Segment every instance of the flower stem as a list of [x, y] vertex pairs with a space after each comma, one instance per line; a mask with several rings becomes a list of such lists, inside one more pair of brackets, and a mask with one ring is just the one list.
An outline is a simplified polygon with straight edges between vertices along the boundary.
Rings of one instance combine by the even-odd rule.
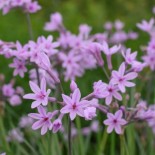
[[[34, 37], [32, 27], [30, 15], [29, 13], [26, 13], [26, 17], [28, 28], [29, 35], [31, 40], [34, 40]], [[38, 66], [35, 67], [37, 77], [37, 81], [38, 85], [40, 85], [40, 81], [39, 72]]]
[[31, 40], [34, 40], [33, 32], [32, 28], [31, 19], [29, 13], [26, 13], [26, 17], [28, 26], [28, 30], [30, 37]]
[[69, 117], [68, 120], [68, 155], [72, 155], [72, 151], [71, 138], [71, 121]]

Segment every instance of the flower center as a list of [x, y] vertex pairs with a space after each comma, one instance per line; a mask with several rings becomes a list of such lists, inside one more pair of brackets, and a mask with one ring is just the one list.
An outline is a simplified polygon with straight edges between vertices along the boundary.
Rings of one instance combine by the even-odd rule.
[[113, 123], [116, 124], [117, 122], [116, 118], [115, 120], [114, 118]]
[[111, 92], [114, 90], [111, 88], [109, 88], [108, 91]]
[[41, 99], [44, 99], [45, 97], [45, 95], [41, 92], [38, 97]]
[[75, 102], [72, 106], [73, 109], [76, 109], [76, 105]]
[[123, 82], [124, 78], [119, 78], [119, 82]]
[[48, 117], [46, 117], [45, 116], [44, 121], [47, 121], [48, 119]]

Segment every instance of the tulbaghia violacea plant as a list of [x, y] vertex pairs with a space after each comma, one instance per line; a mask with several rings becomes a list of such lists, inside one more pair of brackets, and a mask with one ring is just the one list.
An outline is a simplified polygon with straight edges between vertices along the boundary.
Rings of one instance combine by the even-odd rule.
[[[109, 22], [105, 23], [103, 33], [91, 34], [91, 27], [86, 24], [81, 24], [79, 27], [79, 34], [74, 34], [65, 28], [61, 14], [57, 12], [50, 16], [50, 21], [45, 24], [44, 29], [47, 31], [58, 31], [59, 37], [55, 39], [50, 35], [46, 37], [43, 36], [39, 36], [36, 41], [31, 38], [28, 42], [23, 45], [19, 41], [11, 42], [0, 41], [0, 55], [3, 55], [6, 59], [10, 59], [13, 61], [8, 65], [13, 71], [13, 76], [23, 78], [27, 75], [29, 75], [29, 83], [32, 93], [28, 93], [24, 95], [24, 90], [20, 87], [13, 88], [13, 81], [8, 84], [3, 84], [0, 90], [2, 92], [1, 96], [13, 106], [21, 104], [21, 98], [33, 100], [31, 106], [33, 110], [37, 109], [37, 113], [29, 113], [28, 116], [23, 116], [19, 122], [19, 127], [14, 129], [9, 132], [7, 140], [9, 141], [16, 140], [23, 143], [23, 135], [18, 128], [25, 128], [32, 125], [32, 129], [35, 130], [41, 129], [41, 135], [51, 132], [56, 133], [61, 130], [66, 137], [65, 121], [64, 117], [68, 116], [69, 124], [68, 136], [69, 146], [69, 152], [71, 149], [71, 138], [78, 134], [76, 127], [73, 125], [76, 118], [79, 117], [84, 120], [92, 122], [90, 127], [81, 128], [82, 134], [85, 135], [89, 135], [91, 131], [96, 132], [103, 129], [99, 125], [97, 118], [99, 113], [103, 116], [102, 119], [103, 125], [107, 125], [107, 133], [114, 131], [118, 134], [123, 134], [126, 128], [130, 123], [138, 121], [146, 121], [155, 133], [155, 113], [154, 115], [155, 108], [152, 106], [148, 106], [144, 101], [136, 100], [136, 105], [129, 107], [123, 104], [123, 100], [127, 96], [128, 90], [136, 85], [135, 80], [139, 78], [139, 74], [146, 66], [150, 66], [151, 70], [155, 70], [155, 38], [154, 19], [152, 19], [148, 22], [144, 21], [136, 26], [150, 35], [150, 41], [145, 48], [145, 53], [142, 58], [143, 61], [139, 61], [137, 57], [138, 51], [132, 52], [132, 49], [126, 47], [124, 43], [129, 39], [135, 39], [138, 37], [137, 33], [131, 31], [127, 33], [123, 30], [124, 23], [118, 20], [113, 23]], [[80, 88], [75, 81], [83, 76], [87, 70], [92, 70], [98, 67], [101, 69], [105, 75], [106, 80], [103, 78], [97, 80], [92, 83], [92, 91], [85, 96], [84, 97]], [[4, 14], [8, 13], [12, 8], [21, 7], [27, 13], [33, 13], [41, 9], [37, 2], [38, 1], [26, 0], [5, 0], [0, 1], [0, 9], [2, 9]], [[122, 57], [122, 60], [117, 67], [112, 60], [113, 54]], [[63, 85], [66, 81], [70, 81], [70, 89], [69, 93], [64, 92]]]

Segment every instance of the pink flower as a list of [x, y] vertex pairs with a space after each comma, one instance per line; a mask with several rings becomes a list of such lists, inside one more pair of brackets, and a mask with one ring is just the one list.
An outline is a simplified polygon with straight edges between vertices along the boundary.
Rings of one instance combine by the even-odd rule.
[[110, 48], [109, 49], [109, 44], [108, 46], [107, 42], [103, 42], [102, 51], [105, 53], [107, 60], [109, 70], [113, 69], [112, 68], [111, 55], [112, 55], [120, 50], [121, 46], [120, 45], [118, 46], [116, 45]]
[[62, 67], [66, 69], [64, 75], [65, 73], [65, 80], [71, 79], [74, 80], [76, 76], [81, 76], [83, 72], [84, 72], [82, 67], [80, 66], [80, 62], [82, 58], [82, 56], [78, 54], [75, 54], [75, 53], [73, 50], [69, 52], [68, 55], [64, 54], [65, 53], [61, 53], [60, 52], [59, 57], [62, 62]]
[[121, 110], [118, 110], [115, 114], [109, 113], [107, 114], [108, 120], [107, 118], [104, 122], [105, 125], [108, 125], [107, 132], [110, 133], [111, 133], [114, 129], [117, 134], [122, 134], [122, 129], [120, 128], [128, 122], [126, 120], [122, 118], [122, 114], [123, 115]]
[[121, 46], [119, 45], [120, 46], [114, 45], [114, 46], [110, 48], [107, 42], [103, 42], [103, 44], [102, 48], [103, 52], [107, 55], [111, 55], [119, 51]]
[[35, 108], [39, 106], [41, 104], [45, 106], [48, 104], [48, 97], [51, 91], [49, 88], [46, 92], [46, 82], [44, 78], [42, 78], [41, 83], [41, 85], [39, 89], [38, 85], [33, 82], [30, 81], [29, 84], [31, 88], [31, 89], [34, 93], [27, 94], [23, 96], [23, 98], [27, 99], [31, 99], [36, 101], [32, 102], [31, 108]]
[[94, 89], [93, 93], [96, 98], [104, 98], [109, 95], [109, 94], [106, 89], [106, 84], [104, 83], [100, 80], [98, 82], [94, 82], [94, 84], [93, 89]]
[[124, 23], [119, 20], [116, 20], [114, 24], [114, 26], [116, 30], [120, 30], [123, 29], [124, 25]]
[[124, 56], [125, 61], [127, 64], [131, 64], [132, 66], [132, 63], [136, 60], [137, 52], [135, 52], [131, 53], [131, 49], [129, 47], [127, 50], [122, 52], [123, 58]]
[[146, 53], [148, 54], [142, 57], [145, 62], [149, 67], [150, 65], [151, 70], [155, 70], [155, 52], [153, 51], [151, 51]]
[[11, 96], [11, 98], [9, 100], [9, 101], [12, 106], [16, 106], [21, 104], [22, 102], [22, 101], [19, 95], [15, 95]]
[[2, 91], [3, 95], [9, 97], [10, 97], [15, 93], [15, 89], [13, 88], [12, 84], [5, 84], [4, 86], [3, 84]]
[[119, 89], [124, 93], [125, 91], [125, 87], [131, 87], [135, 86], [135, 84], [131, 82], [127, 81], [130, 80], [135, 79], [138, 75], [137, 73], [133, 72], [131, 72], [127, 74], [125, 74], [125, 63], [122, 63], [121, 66], [120, 66], [118, 71], [112, 71], [112, 78], [110, 82], [114, 84], [114, 85], [117, 84]]
[[88, 46], [87, 44], [85, 48], [87, 52], [88, 52], [93, 55], [97, 62], [99, 66], [103, 66], [104, 62], [101, 54], [101, 44], [94, 42], [89, 43]]
[[113, 26], [112, 22], [109, 22], [109, 21], [105, 23], [104, 26], [105, 30], [110, 31], [108, 30], [112, 30]]
[[87, 107], [84, 111], [84, 116], [86, 120], [92, 120], [95, 116], [96, 118], [96, 108], [94, 107]]
[[70, 88], [73, 93], [74, 91], [74, 90], [78, 88], [78, 87], [74, 80], [72, 80], [70, 84]]
[[8, 142], [11, 142], [14, 141], [12, 142], [16, 141], [20, 143], [22, 143], [24, 141], [24, 137], [22, 132], [21, 132], [19, 128], [15, 128], [11, 130], [8, 132], [8, 135], [6, 139]]
[[32, 2], [26, 3], [25, 7], [24, 5], [26, 12], [33, 13], [34, 13], [40, 10], [41, 8], [41, 6], [37, 3], [39, 2], [36, 1]]
[[142, 20], [142, 23], [138, 23], [137, 26], [138, 28], [142, 30], [150, 33], [153, 27], [154, 23], [154, 19], [152, 17], [152, 20], [151, 18], [149, 22], [148, 22], [144, 20]]
[[19, 123], [19, 127], [22, 128], [26, 128], [31, 126], [34, 122], [34, 120], [30, 117], [26, 116], [22, 116], [20, 119]]
[[42, 106], [38, 106], [40, 107], [37, 107], [39, 113], [30, 113], [28, 116], [34, 119], [35, 119], [39, 120], [37, 121], [32, 125], [32, 129], [35, 130], [39, 129], [40, 127], [41, 129], [41, 135], [44, 135], [50, 127], [52, 125], [51, 120], [58, 112], [57, 110], [53, 112], [48, 112], [47, 114], [45, 110]]
[[50, 131], [52, 128], [52, 132], [55, 133], [57, 133], [60, 129], [61, 131], [62, 125], [62, 123], [61, 118], [60, 120], [59, 118], [55, 120], [52, 124], [50, 128]]
[[16, 58], [14, 58], [13, 63], [9, 65], [9, 67], [14, 68], [15, 68], [13, 75], [15, 76], [19, 74], [21, 78], [22, 77], [23, 78], [24, 77], [24, 73], [27, 72], [27, 68], [25, 67], [25, 63], [26, 64], [24, 60], [20, 60]]
[[56, 13], [51, 14], [50, 18], [50, 22], [47, 22], [45, 25], [44, 29], [47, 31], [53, 31], [61, 29], [59, 28], [62, 27], [62, 17], [60, 13], [56, 12]]
[[66, 95], [62, 94], [62, 96], [63, 100], [66, 105], [59, 111], [64, 114], [67, 113], [71, 114], [70, 115], [70, 119], [73, 120], [75, 119], [76, 115], [78, 115], [82, 117], [84, 117], [84, 113], [83, 109], [86, 105], [87, 106], [88, 101], [86, 100], [84, 100], [80, 101], [81, 95], [80, 91], [77, 87], [77, 89], [75, 89], [72, 95], [72, 97], [70, 97]]
[[118, 93], [119, 90], [117, 86], [112, 84], [112, 82], [107, 85], [106, 86], [106, 91], [110, 94], [106, 96], [105, 98], [105, 102], [108, 106], [112, 101], [113, 97], [120, 101], [122, 100], [122, 95], [121, 97], [120, 93]]
[[92, 28], [86, 24], [83, 24], [79, 26], [79, 33], [80, 31], [79, 35], [81, 38], [88, 39], [89, 34]]

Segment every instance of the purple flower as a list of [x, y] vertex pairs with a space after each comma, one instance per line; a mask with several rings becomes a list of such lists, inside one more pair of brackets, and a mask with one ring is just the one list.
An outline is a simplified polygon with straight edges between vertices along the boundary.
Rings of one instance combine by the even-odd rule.
[[119, 51], [121, 46], [120, 45], [118, 46], [116, 45], [110, 48], [109, 49], [109, 44], [108, 46], [107, 42], [103, 42], [102, 51], [105, 53], [107, 60], [109, 70], [113, 69], [112, 68], [111, 55], [112, 55], [117, 52]]
[[98, 82], [94, 82], [94, 84], [93, 89], [94, 89], [93, 93], [96, 98], [104, 98], [110, 94], [106, 91], [106, 84], [104, 83], [100, 80]]
[[109, 113], [107, 114], [108, 120], [107, 118], [104, 122], [105, 125], [108, 125], [107, 132], [110, 133], [111, 133], [114, 129], [117, 134], [122, 134], [122, 129], [120, 128], [128, 122], [126, 120], [122, 118], [122, 114], [123, 115], [121, 110], [118, 110], [115, 114]]
[[60, 13], [56, 12], [56, 13], [51, 14], [50, 18], [50, 22], [47, 22], [45, 25], [44, 29], [47, 31], [53, 31], [61, 29], [59, 28], [62, 27], [62, 17]]
[[149, 67], [150, 65], [151, 70], [155, 70], [155, 52], [153, 51], [151, 51], [146, 53], [148, 54], [142, 57], [145, 62]]
[[118, 71], [112, 71], [112, 78], [110, 82], [114, 84], [117, 84], [119, 89], [124, 93], [125, 91], [125, 87], [131, 87], [135, 86], [135, 84], [131, 82], [127, 81], [130, 80], [135, 79], [138, 75], [137, 73], [133, 72], [132, 72], [125, 74], [125, 63], [122, 63], [121, 66], [120, 66]]
[[76, 115], [78, 115], [82, 117], [84, 117], [84, 113], [83, 109], [86, 105], [87, 106], [88, 101], [86, 100], [84, 100], [80, 101], [81, 95], [80, 91], [77, 87], [77, 89], [75, 89], [72, 95], [72, 97], [62, 94], [62, 96], [63, 100], [66, 105], [59, 111], [64, 114], [67, 113], [71, 114], [70, 115], [70, 119], [73, 120], [75, 119]]
[[86, 120], [92, 120], [95, 116], [96, 118], [96, 108], [94, 107], [87, 107], [84, 111], [84, 116]]
[[27, 72], [27, 68], [25, 66], [25, 61], [24, 60], [20, 60], [16, 58], [14, 58], [13, 63], [9, 65], [9, 67], [14, 68], [15, 68], [13, 75], [15, 76], [19, 74], [21, 78], [22, 77], [23, 78], [24, 77], [24, 73]]
[[127, 64], [131, 64], [132, 66], [132, 64], [135, 60], [137, 55], [137, 52], [135, 52], [131, 53], [131, 49], [129, 47], [127, 50], [122, 52], [123, 58], [124, 56], [125, 61]]
[[22, 101], [19, 95], [15, 95], [11, 96], [11, 98], [9, 100], [9, 101], [12, 106], [16, 106], [21, 104], [22, 102]]
[[55, 133], [59, 131], [59, 129], [60, 131], [62, 127], [62, 123], [61, 118], [60, 120], [59, 118], [55, 120], [52, 124], [50, 128], [50, 131], [52, 128], [52, 132]]
[[112, 84], [112, 82], [107, 85], [106, 86], [106, 91], [110, 94], [106, 96], [105, 98], [105, 102], [108, 106], [112, 101], [113, 97], [120, 101], [122, 100], [122, 95], [121, 97], [120, 93], [118, 93], [119, 90], [117, 86]]
[[12, 84], [10, 83], [11, 84], [7, 84], [3, 85], [2, 90], [3, 95], [9, 97], [13, 96], [15, 92], [15, 89], [14, 89]]
[[32, 126], [32, 129], [35, 130], [39, 129], [40, 127], [41, 129], [41, 135], [44, 135], [50, 127], [52, 125], [51, 120], [57, 113], [59, 111], [50, 112], [46, 113], [45, 109], [41, 106], [40, 106], [38, 107], [37, 108], [39, 113], [30, 113], [28, 116], [34, 119], [38, 119], [37, 120]]
[[124, 23], [119, 20], [116, 20], [114, 24], [114, 26], [116, 30], [120, 30], [123, 29], [124, 25]]
[[154, 19], [152, 17], [152, 20], [151, 18], [149, 22], [148, 22], [144, 20], [142, 20], [142, 23], [138, 23], [137, 26], [138, 28], [142, 30], [150, 33], [153, 27], [154, 23]]
[[48, 97], [51, 91], [49, 88], [46, 92], [46, 80], [43, 78], [42, 77], [41, 84], [40, 88], [39, 89], [38, 85], [33, 82], [30, 81], [29, 84], [31, 88], [31, 89], [34, 93], [27, 94], [23, 96], [23, 98], [28, 99], [29, 99], [36, 100], [32, 102], [31, 108], [35, 108], [39, 106], [41, 104], [45, 106], [48, 104]]

